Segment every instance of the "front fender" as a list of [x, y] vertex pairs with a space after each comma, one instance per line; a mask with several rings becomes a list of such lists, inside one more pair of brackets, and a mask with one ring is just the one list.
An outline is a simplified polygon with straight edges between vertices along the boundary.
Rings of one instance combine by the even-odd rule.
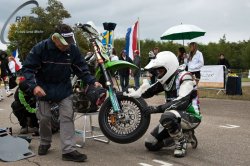
[[[114, 72], [120, 69], [128, 67], [129, 68], [133, 70], [136, 69], [140, 69], [137, 66], [129, 62], [121, 60], [116, 60], [118, 61], [106, 61], [105, 64], [104, 64], [107, 71]], [[98, 68], [96, 72], [95, 76], [97, 79], [98, 80], [100, 78], [101, 74], [100, 68]]]

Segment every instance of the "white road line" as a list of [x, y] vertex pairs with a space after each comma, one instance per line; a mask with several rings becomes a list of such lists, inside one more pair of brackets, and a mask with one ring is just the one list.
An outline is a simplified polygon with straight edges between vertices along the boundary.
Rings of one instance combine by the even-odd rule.
[[144, 163], [138, 163], [139, 165], [146, 166], [154, 166], [149, 164]]
[[236, 128], [241, 126], [233, 125], [227, 124], [225, 125], [221, 125], [218, 127], [229, 128]]
[[172, 166], [172, 164], [159, 160], [152, 160], [157, 163], [162, 164], [161, 166]]
[[[156, 165], [161, 164], [160, 166], [172, 166], [174, 165], [163, 161], [154, 159], [155, 160], [151, 160], [154, 162], [159, 164]], [[139, 165], [144, 166], [154, 166], [146, 163], [145, 163], [138, 163]]]
[[3, 111], [5, 109], [0, 109], [0, 111]]

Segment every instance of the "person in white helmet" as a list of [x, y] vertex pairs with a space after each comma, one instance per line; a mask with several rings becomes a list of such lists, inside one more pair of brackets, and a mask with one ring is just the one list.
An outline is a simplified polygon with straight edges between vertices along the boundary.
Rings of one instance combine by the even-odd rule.
[[159, 53], [158, 53], [155, 59], [150, 61], [150, 63], [144, 68], [147, 70], [155, 70], [157, 74], [157, 81], [154, 85], [149, 85], [148, 81], [144, 80], [142, 86], [137, 90], [129, 89], [127, 94], [124, 95], [135, 97], [139, 97], [148, 98], [153, 96], [161, 92], [165, 91], [167, 97], [166, 99], [166, 103], [158, 106], [149, 106], [146, 108], [149, 113], [162, 113], [160, 120], [159, 119], [160, 124], [156, 126], [146, 139], [145, 145], [148, 150], [159, 150], [158, 146], [164, 144], [164, 140], [169, 139], [167, 138], [171, 137], [175, 144], [174, 157], [184, 157], [186, 153], [187, 143], [182, 131], [182, 129], [188, 129], [195, 123], [200, 123], [201, 119], [199, 104], [196, 87], [196, 84], [193, 78], [191, 73], [186, 71], [181, 67], [179, 67], [179, 63], [177, 58], [172, 52], [168, 51], [164, 51]]

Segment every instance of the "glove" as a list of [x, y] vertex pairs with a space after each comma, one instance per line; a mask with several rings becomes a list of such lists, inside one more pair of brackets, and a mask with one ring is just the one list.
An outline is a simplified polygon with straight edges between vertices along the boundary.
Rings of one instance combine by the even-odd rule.
[[[99, 106], [105, 101], [106, 97], [106, 92], [107, 90], [99, 86], [98, 87], [91, 85], [86, 89], [86, 95], [89, 100], [93, 106], [94, 105]], [[99, 85], [99, 84], [100, 83], [96, 84]]]
[[133, 88], [129, 88], [128, 91], [129, 92], [123, 92], [124, 97], [125, 96], [137, 98], [141, 97], [141, 93], [139, 91], [135, 91]]
[[128, 93], [126, 92], [123, 93], [124, 96], [132, 97], [137, 98], [141, 97], [142, 94], [146, 91], [147, 91], [147, 90], [150, 86], [150, 85], [147, 79], [145, 79], [144, 78], [143, 83], [139, 88], [138, 90], [134, 90], [133, 88], [129, 88], [128, 91]]
[[160, 106], [149, 106], [145, 108], [145, 111], [150, 114], [161, 113], [163, 112]]

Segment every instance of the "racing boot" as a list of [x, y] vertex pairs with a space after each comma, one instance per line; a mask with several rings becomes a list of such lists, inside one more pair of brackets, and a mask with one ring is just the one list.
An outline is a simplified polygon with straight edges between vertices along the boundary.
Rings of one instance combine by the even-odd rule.
[[181, 131], [174, 137], [175, 145], [174, 156], [177, 157], [184, 157], [186, 155], [187, 143], [185, 138], [182, 132]]

